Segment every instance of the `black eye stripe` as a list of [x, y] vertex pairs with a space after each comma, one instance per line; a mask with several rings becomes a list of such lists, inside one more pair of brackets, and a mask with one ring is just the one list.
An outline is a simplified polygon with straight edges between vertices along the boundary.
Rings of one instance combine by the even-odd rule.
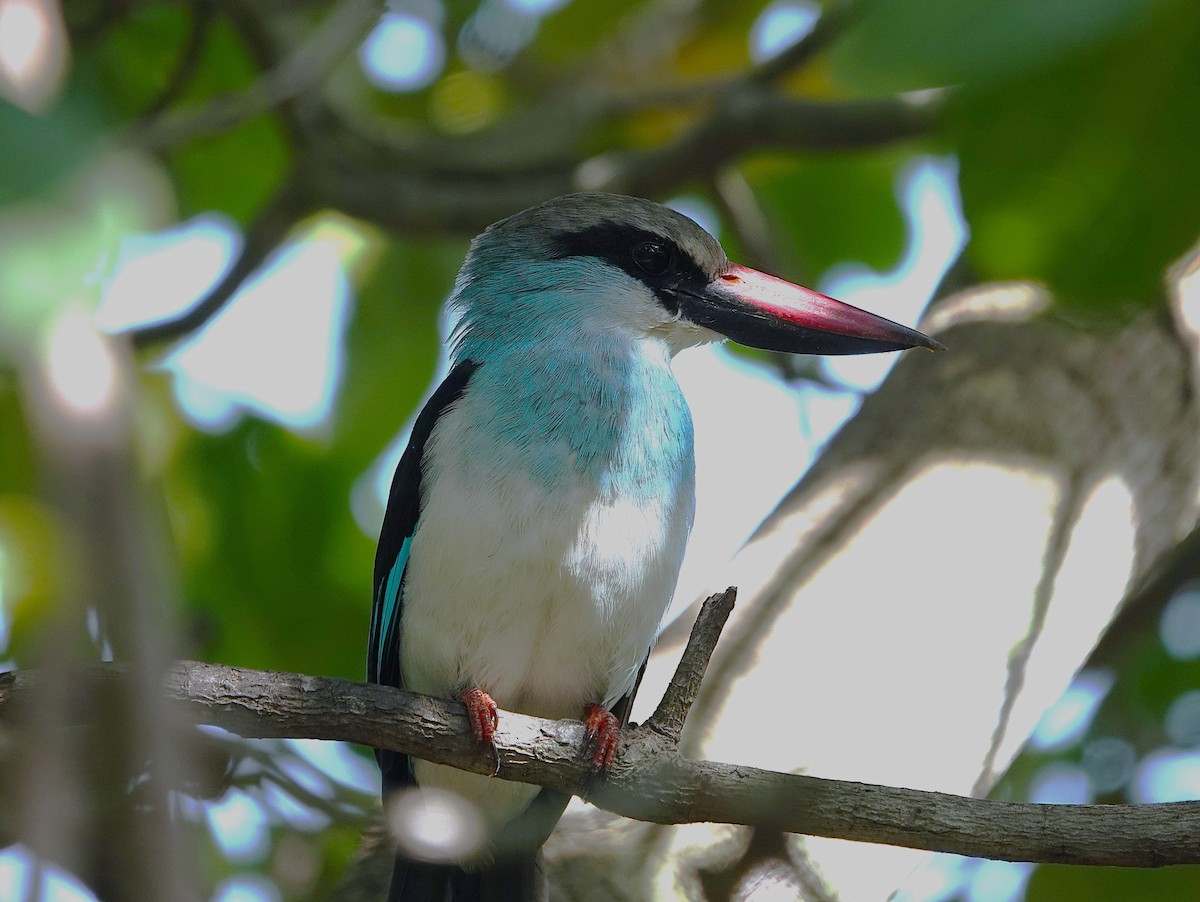
[[[629, 225], [612, 222], [605, 222], [573, 232], [562, 232], [554, 237], [553, 258], [563, 258], [575, 256], [596, 257], [616, 266], [652, 289], [661, 304], [672, 314], [678, 311], [677, 288], [688, 283], [699, 289], [710, 281], [698, 265], [671, 240], [661, 235]], [[661, 246], [666, 255], [667, 266], [658, 272], [641, 264], [650, 262], [646, 245]]]

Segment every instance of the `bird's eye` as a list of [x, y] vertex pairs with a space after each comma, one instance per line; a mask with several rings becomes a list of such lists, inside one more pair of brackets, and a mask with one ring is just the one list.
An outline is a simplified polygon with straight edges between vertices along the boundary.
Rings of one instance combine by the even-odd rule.
[[672, 266], [672, 253], [668, 246], [662, 242], [648, 241], [635, 246], [632, 253], [633, 259], [639, 268], [651, 275], [662, 275]]

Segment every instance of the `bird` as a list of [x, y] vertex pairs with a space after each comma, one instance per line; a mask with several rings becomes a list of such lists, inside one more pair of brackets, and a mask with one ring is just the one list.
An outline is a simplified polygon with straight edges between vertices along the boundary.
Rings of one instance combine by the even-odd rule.
[[[917, 331], [729, 260], [718, 241], [690, 218], [648, 199], [601, 193], [575, 193], [547, 201], [492, 224], [472, 242], [447, 303], [458, 319], [451, 335], [449, 372], [418, 415], [392, 481], [375, 559], [367, 667], [369, 681], [463, 702], [476, 741], [490, 747], [500, 708], [546, 718], [584, 721], [591, 767], [601, 775], [614, 764], [636, 685], [675, 587], [694, 514], [695, 472], [691, 413], [670, 364], [683, 349], [728, 338], [755, 349], [804, 354], [857, 354], [943, 346]], [[544, 899], [538, 852], [569, 800], [561, 793], [430, 763], [388, 750], [377, 750], [385, 799], [412, 787], [445, 789], [470, 802], [480, 813], [487, 838], [483, 850], [462, 861], [429, 862], [398, 851], [388, 893], [390, 902]]]

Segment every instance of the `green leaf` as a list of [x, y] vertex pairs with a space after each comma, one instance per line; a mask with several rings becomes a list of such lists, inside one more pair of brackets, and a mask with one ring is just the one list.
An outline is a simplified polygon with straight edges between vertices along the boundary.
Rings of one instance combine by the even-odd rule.
[[837, 77], [864, 91], [901, 91], [1006, 78], [1067, 57], [1093, 44], [1111, 39], [1146, 21], [1155, 10], [1177, 0], [930, 0], [874, 0], [835, 46], [830, 57]]
[[154, 99], [164, 90], [177, 67], [188, 37], [190, 21], [196, 13], [181, 5], [148, 5], [135, 16], [124, 17], [116, 21], [104, 40], [92, 49], [88, 58], [105, 90], [105, 97], [117, 113], [130, 118], [143, 114]]
[[76, 78], [69, 83], [63, 94], [52, 108], [41, 116], [33, 116], [0, 100], [0, 207], [45, 193], [82, 165], [96, 151], [104, 120], [95, 90], [86, 78]]
[[1043, 280], [1069, 305], [1094, 312], [1161, 298], [1163, 270], [1184, 253], [1200, 232], [1200, 179], [1196, 143], [1200, 125], [1200, 4], [1180, 4], [1161, 13], [1139, 30], [1005, 84], [964, 88], [947, 120], [946, 134], [959, 148], [964, 209], [974, 235], [969, 250], [973, 264], [984, 278], [1029, 278]]
[[558, 64], [578, 64], [581, 56], [612, 37], [629, 14], [638, 15], [634, 10], [643, 5], [633, 0], [613, 0], [605, 3], [569, 3], [542, 21], [531, 50], [542, 62]]
[[1200, 898], [1200, 869], [1192, 867], [1174, 867], [1157, 870], [1043, 865], [1036, 870], [1030, 881], [1025, 898], [1026, 902], [1061, 902], [1065, 900], [1086, 900], [1090, 902], [1159, 902]]
[[906, 238], [905, 225], [897, 198], [896, 178], [910, 156], [904, 153], [810, 158], [800, 161], [790, 158], [783, 161], [763, 159], [746, 165], [746, 175], [775, 232], [787, 272], [782, 275], [813, 282], [834, 263], [855, 260], [882, 271], [894, 267], [903, 251]]
[[259, 211], [288, 171], [288, 154], [282, 135], [274, 121], [259, 117], [244, 124], [235, 130], [206, 140], [191, 141], [170, 153], [170, 167], [175, 178], [181, 213], [185, 217], [209, 210], [219, 210], [245, 225]]
[[[208, 210], [220, 210], [243, 224], [251, 220], [286, 174], [289, 168], [287, 148], [276, 115], [262, 114], [230, 130], [213, 134], [199, 134], [172, 150], [167, 156], [176, 182], [182, 215], [187, 216]], [[225, 23], [218, 21], [208, 37], [202, 59], [172, 115], [197, 115], [218, 97], [241, 94], [251, 90], [260, 77], [239, 37]]]

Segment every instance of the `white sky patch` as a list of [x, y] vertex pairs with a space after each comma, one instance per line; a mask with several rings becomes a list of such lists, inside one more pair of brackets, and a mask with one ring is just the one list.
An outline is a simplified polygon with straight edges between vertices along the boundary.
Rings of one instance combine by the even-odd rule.
[[[298, 431], [315, 431], [327, 424], [343, 367], [342, 351], [344, 332], [350, 316], [350, 287], [342, 261], [345, 245], [336, 223], [318, 223], [305, 235], [288, 243], [265, 264], [203, 329], [183, 341], [164, 359], [163, 366], [174, 374], [175, 399], [187, 417], [200, 428], [216, 432], [232, 427], [245, 412], [257, 415]], [[234, 226], [223, 218], [206, 215], [158, 233], [133, 237], [124, 241], [96, 313], [96, 324], [108, 331], [122, 331], [176, 317], [196, 305], [227, 271], [242, 243]]]
[[695, 222], [711, 235], [718, 238], [720, 234], [720, 217], [711, 205], [702, 199], [690, 196], [679, 196], [666, 201], [666, 206], [686, 216]]
[[685, 351], [675, 358], [674, 370], [692, 410], [696, 437], [697, 488], [697, 514], [674, 599], [665, 621], [700, 596], [726, 588], [714, 582], [729, 560], [762, 519], [811, 464], [820, 438], [805, 433], [802, 397], [787, 387], [771, 370], [740, 357], [722, 347], [710, 346]]
[[95, 319], [99, 327], [110, 332], [119, 332], [177, 316], [194, 306], [228, 269], [241, 246], [241, 237], [231, 221], [211, 214], [205, 214], [159, 232], [123, 238], [112, 272], [105, 285]]
[[248, 281], [235, 298], [198, 333], [169, 355], [163, 365], [176, 376], [175, 395], [182, 410], [201, 428], [219, 431], [232, 426], [244, 411], [298, 430], [313, 430], [323, 425], [329, 416], [342, 371], [342, 340], [349, 316], [349, 287], [336, 244], [329, 239], [294, 241], [277, 254], [262, 273]]
[[378, 771], [373, 762], [357, 754], [345, 743], [306, 739], [287, 739], [286, 744], [323, 773], [339, 782], [366, 793], [375, 794], [380, 790], [380, 779]]

